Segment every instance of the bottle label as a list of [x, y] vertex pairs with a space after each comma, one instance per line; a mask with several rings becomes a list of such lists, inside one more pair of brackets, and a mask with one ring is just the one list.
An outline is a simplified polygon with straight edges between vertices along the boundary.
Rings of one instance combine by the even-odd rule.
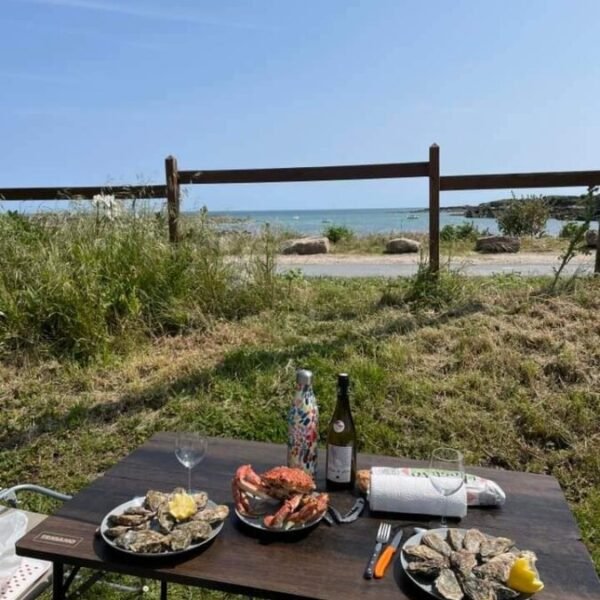
[[345, 427], [344, 421], [340, 420], [336, 420], [333, 424], [333, 428], [336, 433], [340, 433], [344, 431]]
[[349, 483], [351, 480], [353, 446], [337, 446], [329, 444], [327, 448], [327, 479], [331, 481], [342, 483]]

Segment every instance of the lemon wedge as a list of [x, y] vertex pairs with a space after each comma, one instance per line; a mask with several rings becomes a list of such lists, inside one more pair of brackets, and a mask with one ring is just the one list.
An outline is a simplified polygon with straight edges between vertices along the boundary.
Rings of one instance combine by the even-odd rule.
[[179, 494], [175, 494], [168, 504], [170, 514], [178, 521], [183, 521], [193, 516], [197, 511], [196, 503], [190, 495], [185, 493], [181, 493]]
[[516, 560], [511, 569], [507, 584], [513, 590], [524, 593], [535, 593], [543, 589], [544, 585], [538, 578], [538, 574], [528, 557], [521, 557]]

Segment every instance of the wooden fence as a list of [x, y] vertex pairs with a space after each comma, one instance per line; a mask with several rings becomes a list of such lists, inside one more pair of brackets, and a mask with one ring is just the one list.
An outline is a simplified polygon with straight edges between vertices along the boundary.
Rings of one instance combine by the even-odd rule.
[[[440, 176], [440, 148], [434, 143], [429, 149], [429, 161], [420, 162], [287, 168], [208, 170], [178, 170], [176, 157], [168, 156], [165, 161], [165, 185], [103, 187], [21, 188], [0, 188], [0, 200], [12, 201], [90, 199], [96, 194], [109, 193], [119, 198], [167, 198], [169, 239], [175, 244], [179, 239], [180, 186], [195, 184], [228, 184], [356, 180], [425, 177], [429, 178], [429, 263], [431, 271], [438, 272], [440, 264], [440, 192], [475, 190], [508, 189], [556, 187], [588, 187], [600, 185], [600, 171], [582, 171], [462, 175]], [[596, 253], [595, 272], [600, 274], [600, 241]]]

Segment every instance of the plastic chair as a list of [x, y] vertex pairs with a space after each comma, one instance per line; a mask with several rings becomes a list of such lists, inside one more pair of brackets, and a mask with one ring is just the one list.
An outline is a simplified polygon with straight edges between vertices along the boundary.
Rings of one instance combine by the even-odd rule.
[[[52, 584], [52, 563], [28, 558], [24, 558], [20, 567], [5, 587], [5, 592], [0, 587], [0, 600], [32, 600], [37, 597]], [[10, 507], [0, 506], [0, 518], [9, 513], [17, 510], [27, 517], [27, 533], [45, 519], [47, 515], [22, 510], [17, 508], [18, 504], [17, 493], [25, 491], [40, 494], [63, 502], [70, 500], [71, 496], [41, 486], [29, 484], [23, 484], [0, 490], [0, 503], [5, 502]], [[148, 589], [143, 579], [138, 587], [133, 587], [105, 581], [99, 581], [104, 574], [103, 572], [94, 572], [86, 580], [82, 581], [75, 593], [80, 593], [87, 589], [97, 582], [121, 591], [142, 594]], [[79, 568], [75, 567], [66, 575], [69, 582], [81, 578], [78, 574]], [[31, 583], [26, 583], [27, 578], [32, 579]]]
[[[23, 559], [20, 566], [8, 581], [4, 581], [0, 591], [0, 600], [32, 600], [41, 594], [44, 590], [50, 586], [52, 578], [52, 564], [46, 561]], [[24, 491], [32, 492], [63, 501], [70, 500], [69, 496], [41, 486], [25, 484], [11, 487], [0, 491], [0, 501], [6, 502], [11, 508], [0, 506], [0, 518], [4, 518], [12, 512], [18, 511], [27, 517], [27, 533], [45, 519], [46, 515], [17, 509], [18, 502], [17, 493]]]

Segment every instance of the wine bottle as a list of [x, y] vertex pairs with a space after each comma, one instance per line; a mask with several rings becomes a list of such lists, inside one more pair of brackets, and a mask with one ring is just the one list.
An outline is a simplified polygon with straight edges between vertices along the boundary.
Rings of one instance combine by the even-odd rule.
[[338, 375], [337, 394], [337, 403], [329, 425], [327, 438], [326, 475], [327, 488], [332, 489], [353, 489], [356, 473], [356, 432], [351, 412], [349, 398], [349, 376], [342, 372]]

